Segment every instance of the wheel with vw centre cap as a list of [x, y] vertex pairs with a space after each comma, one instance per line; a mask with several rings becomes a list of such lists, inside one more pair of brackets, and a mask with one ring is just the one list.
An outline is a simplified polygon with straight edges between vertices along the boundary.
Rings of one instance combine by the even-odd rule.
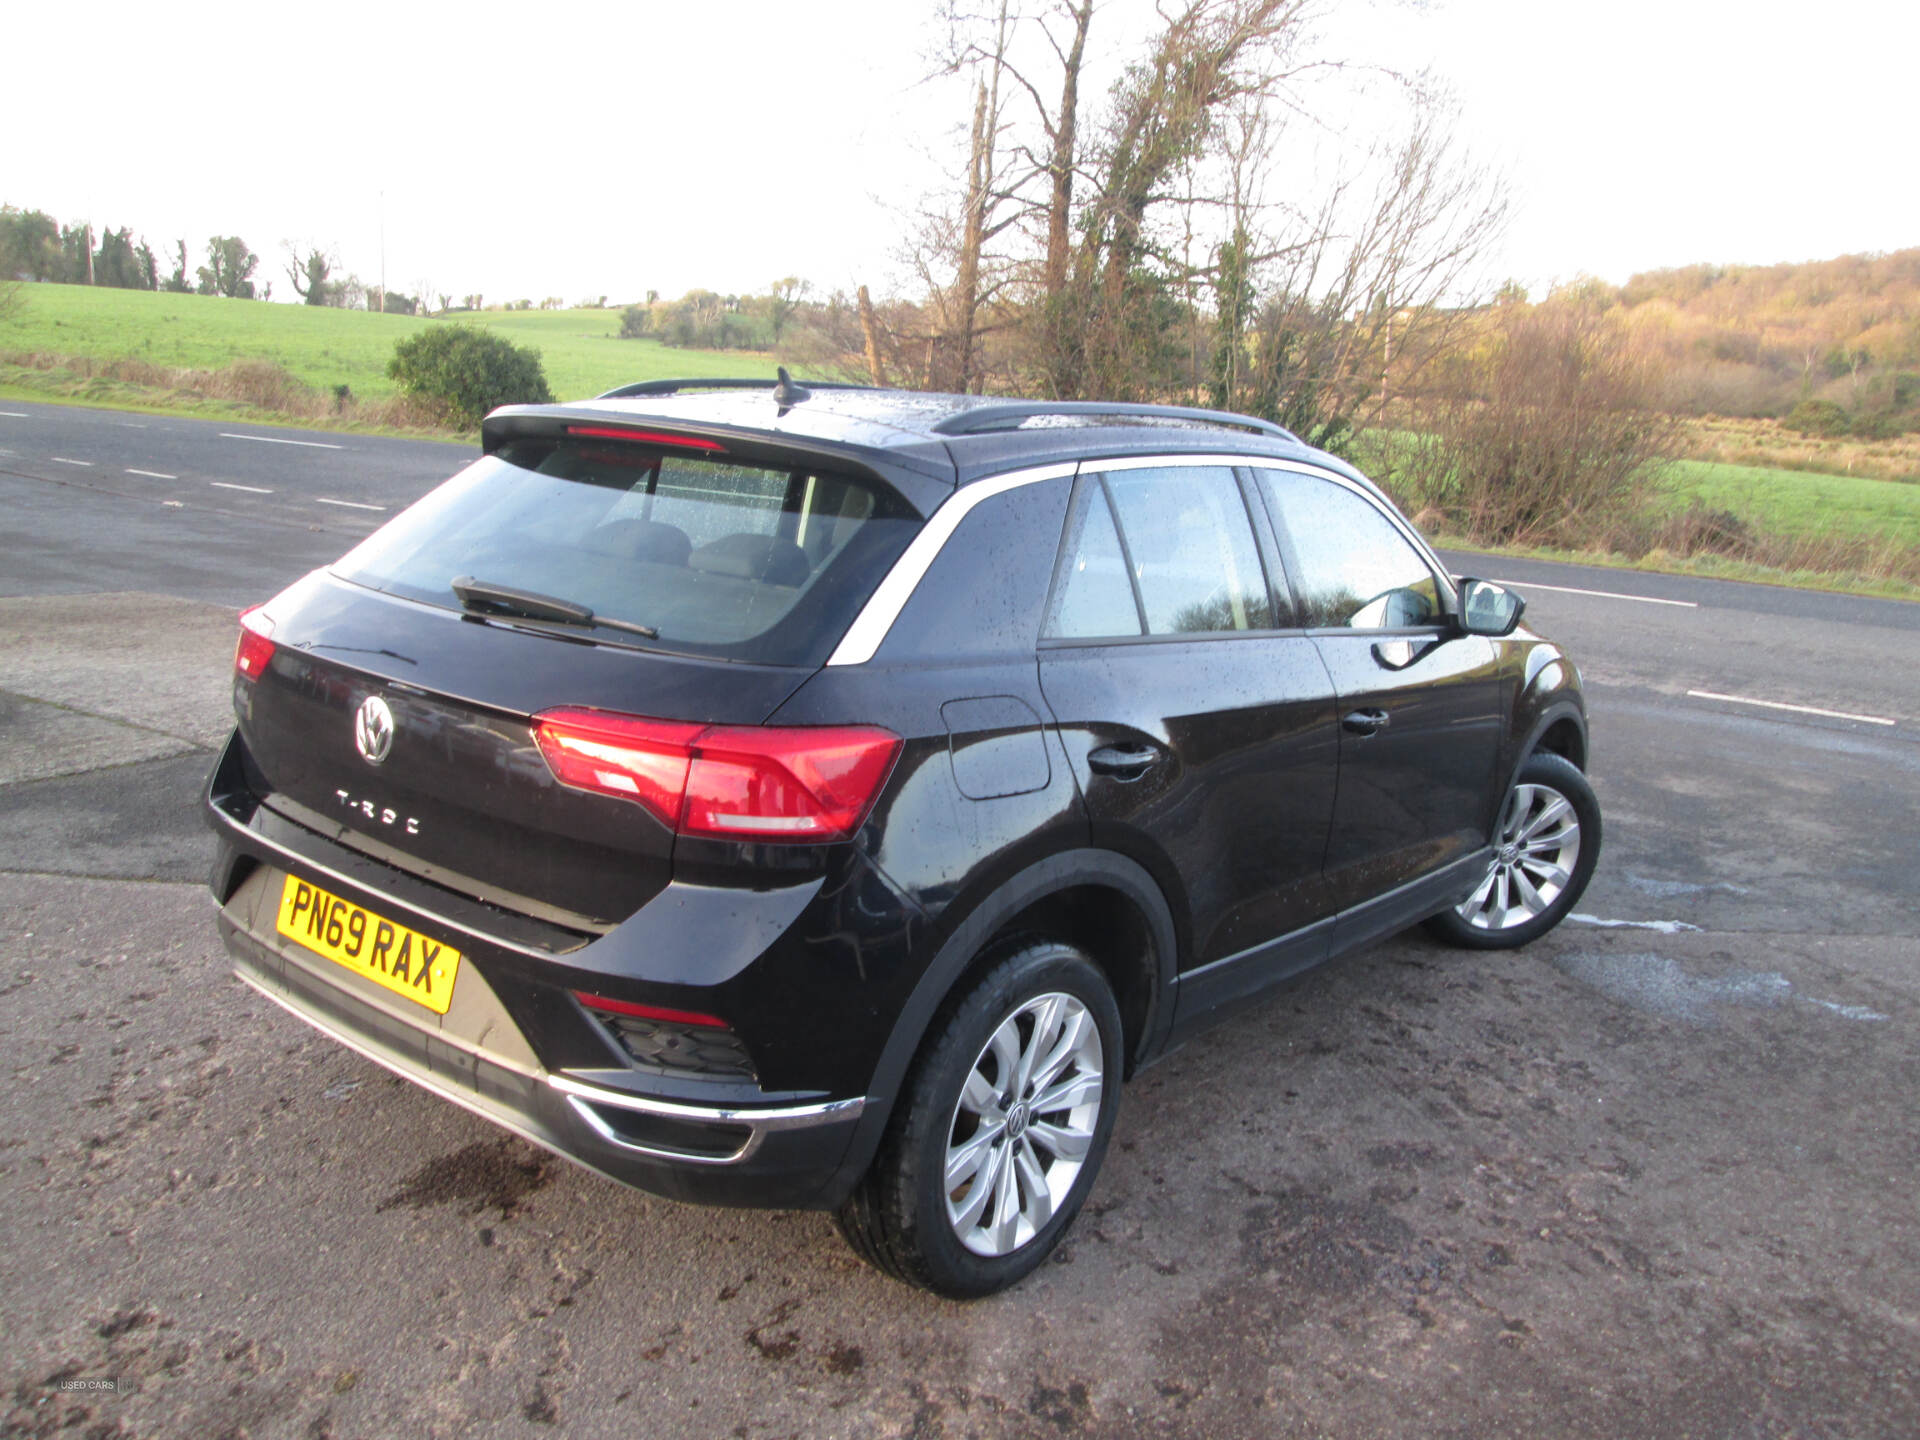
[[1463, 901], [1426, 922], [1431, 933], [1461, 947], [1484, 949], [1516, 948], [1552, 930], [1571, 910], [1587, 886], [1597, 862], [1602, 830], [1598, 801], [1584, 773], [1556, 753], [1539, 752], [1527, 759], [1503, 803], [1492, 839], [1494, 854], [1487, 872]]
[[1111, 989], [1101, 971], [1076, 948], [1052, 941], [1026, 941], [999, 960], [934, 1030], [912, 1070], [872, 1169], [839, 1212], [839, 1225], [856, 1252], [895, 1277], [956, 1299], [982, 1296], [1010, 1286], [1042, 1262], [1073, 1221], [1096, 1175], [1113, 1127], [1123, 1069], [1122, 1027]]

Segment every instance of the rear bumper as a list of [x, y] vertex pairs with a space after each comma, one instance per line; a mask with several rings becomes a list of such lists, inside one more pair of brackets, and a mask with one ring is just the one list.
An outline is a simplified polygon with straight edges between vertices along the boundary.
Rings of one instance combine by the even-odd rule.
[[334, 1039], [415, 1084], [568, 1159], [622, 1183], [671, 1198], [697, 1203], [772, 1208], [830, 1208], [843, 1198], [834, 1182], [866, 1101], [857, 1098], [778, 1108], [702, 1106], [581, 1082], [445, 1037], [429, 1024], [413, 1023], [335, 983], [324, 971], [331, 963], [275, 936], [262, 936], [228, 905], [220, 911], [219, 927], [239, 977], [269, 999]]

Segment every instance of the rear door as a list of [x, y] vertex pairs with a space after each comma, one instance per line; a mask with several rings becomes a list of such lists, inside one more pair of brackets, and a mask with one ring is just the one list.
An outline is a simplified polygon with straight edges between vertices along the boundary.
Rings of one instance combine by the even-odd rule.
[[1189, 971], [1210, 965], [1239, 971], [1233, 989], [1249, 989], [1325, 952], [1314, 940], [1284, 955], [1265, 952], [1266, 943], [1322, 919], [1330, 910], [1321, 868], [1332, 813], [1337, 745], [1330, 678], [1312, 640], [1286, 631], [1290, 622], [1269, 582], [1271, 534], [1253, 523], [1241, 481], [1229, 462], [1119, 462], [1079, 478], [1040, 652], [1040, 680], [1084, 798], [1095, 844], [1131, 855], [1156, 876], [1175, 907]]
[[1330, 901], [1339, 910], [1359, 905], [1439, 869], [1484, 845], [1489, 832], [1499, 728], [1499, 651], [1493, 641], [1455, 633], [1443, 612], [1442, 596], [1452, 589], [1395, 520], [1360, 488], [1318, 473], [1265, 467], [1252, 473], [1270, 506], [1300, 615], [1331, 673], [1339, 711], [1339, 785], [1325, 867]]

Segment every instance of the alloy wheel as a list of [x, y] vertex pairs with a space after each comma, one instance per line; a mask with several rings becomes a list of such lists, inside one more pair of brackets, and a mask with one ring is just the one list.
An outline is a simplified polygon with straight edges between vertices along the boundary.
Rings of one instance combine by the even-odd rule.
[[1496, 855], [1484, 880], [1455, 910], [1460, 918], [1476, 929], [1502, 932], [1531, 922], [1551, 908], [1570, 882], [1579, 858], [1581, 842], [1579, 819], [1570, 800], [1551, 786], [1539, 784], [1516, 784], [1504, 807], [1495, 842]]
[[970, 1067], [949, 1124], [944, 1183], [947, 1216], [957, 1238], [970, 1252], [987, 1257], [1006, 1256], [1028, 1243], [1046, 1227], [1081, 1172], [1093, 1141], [1105, 1094], [1104, 1055], [1098, 1026], [1086, 1005], [1069, 993], [1051, 992], [1026, 1001], [997, 1027]]

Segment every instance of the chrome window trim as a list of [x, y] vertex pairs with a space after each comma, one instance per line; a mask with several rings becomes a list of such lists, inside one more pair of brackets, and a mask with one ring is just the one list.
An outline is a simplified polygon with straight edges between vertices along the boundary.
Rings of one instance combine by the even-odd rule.
[[974, 507], [990, 498], [1024, 486], [1077, 474], [1082, 462], [1067, 462], [1007, 472], [959, 487], [942, 502], [877, 587], [826, 662], [829, 667], [856, 665], [870, 661], [947, 541]]
[[1287, 462], [1244, 454], [1183, 454], [1159, 456], [1137, 456], [1108, 459], [1087, 458], [1080, 461], [1080, 468], [1087, 473], [1109, 473], [1125, 470], [1192, 467], [1244, 469], [1255, 463], [1283, 464]]
[[1238, 470], [1281, 469], [1316, 477], [1338, 485], [1372, 506], [1412, 547], [1433, 572], [1438, 587], [1448, 596], [1450, 613], [1459, 611], [1458, 591], [1450, 571], [1415, 530], [1362, 485], [1336, 472], [1309, 462], [1246, 453], [1219, 452], [1092, 458], [1008, 472], [960, 487], [940, 505], [881, 582], [827, 660], [828, 667], [856, 665], [870, 661], [948, 540], [975, 506], [992, 497], [1023, 486], [1059, 478], [1127, 470], [1192, 467], [1227, 468]]

